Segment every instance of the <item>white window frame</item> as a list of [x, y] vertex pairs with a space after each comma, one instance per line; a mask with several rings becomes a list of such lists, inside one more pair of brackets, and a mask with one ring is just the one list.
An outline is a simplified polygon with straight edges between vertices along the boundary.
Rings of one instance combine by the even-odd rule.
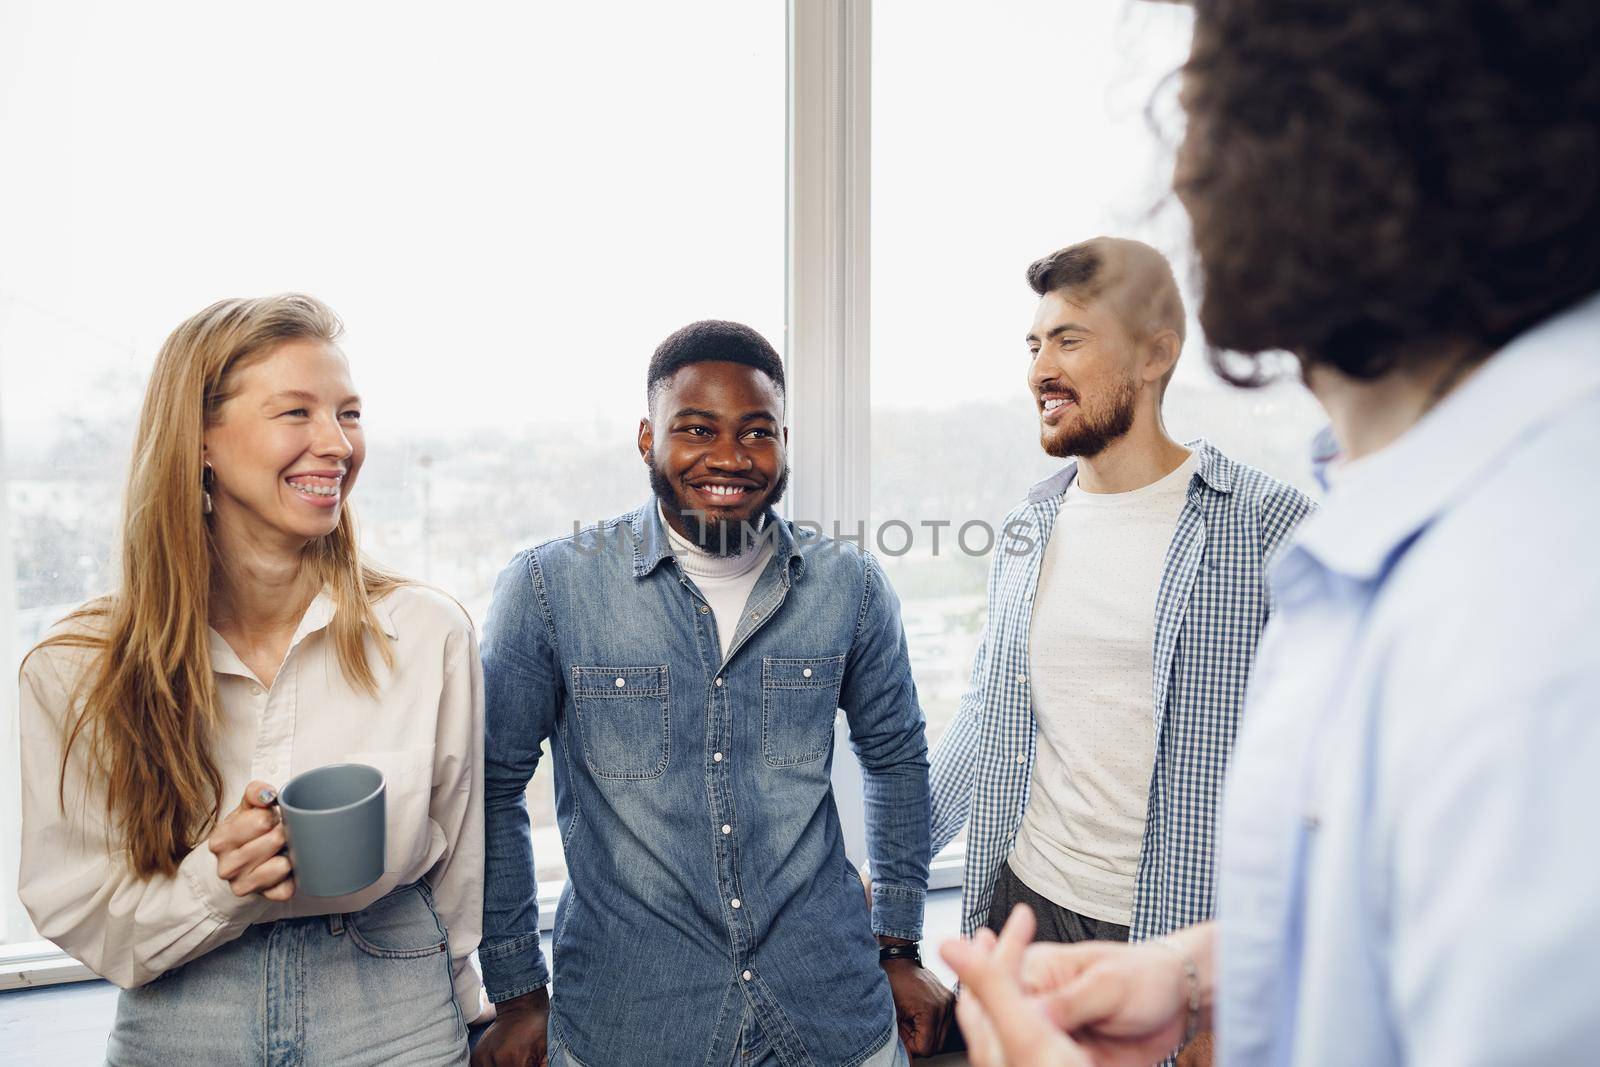
[[[18, 689], [11, 677], [0, 678], [0, 714], [10, 726], [0, 738], [0, 770], [6, 771], [0, 780], [0, 841], [0, 876], [7, 891], [0, 895], [0, 937], [16, 918], [13, 909], [19, 907], [11, 890], [17, 885], [20, 838], [20, 815], [19, 734], [16, 724]], [[0, 945], [0, 990], [92, 976], [85, 968], [46, 940]], [[4, 425], [0, 419], [0, 664], [13, 665], [17, 651], [12, 647], [17, 615], [16, 572], [5, 478]], [[0, 315], [6, 312], [7, 297], [0, 293]]]
[[[871, 508], [870, 248], [871, 208], [871, 0], [789, 0], [789, 29], [787, 331], [785, 348], [790, 396], [791, 514], [851, 534], [866, 528]], [[866, 859], [865, 818], [860, 768], [848, 744], [846, 726], [836, 723], [833, 786], [848, 856], [859, 865]], [[961, 885], [963, 855], [954, 849], [936, 858], [930, 873], [930, 890]]]
[[[789, 380], [792, 478], [790, 513], [853, 533], [870, 515], [870, 386], [871, 0], [788, 0], [788, 33], [786, 313], [785, 355]], [[95, 978], [86, 967], [44, 940], [0, 946], [0, 991]], [[848, 855], [858, 864], [866, 859], [862, 779], [841, 720], [836, 729], [834, 788]], [[0, 640], [0, 663], [14, 663], [15, 571], [5, 493], [0, 491]], [[19, 835], [20, 786], [14, 773], [0, 796], [0, 831], [13, 843]], [[960, 885], [962, 859], [958, 851], [935, 861], [930, 889]], [[541, 929], [550, 930], [563, 882], [555, 881], [538, 885]], [[12, 769], [18, 765], [18, 736], [14, 728], [0, 742], [0, 758]], [[0, 872], [8, 888], [17, 885], [17, 849], [7, 846]], [[0, 710], [15, 713], [16, 686], [0, 684]], [[6, 470], [0, 431], [0, 474]]]

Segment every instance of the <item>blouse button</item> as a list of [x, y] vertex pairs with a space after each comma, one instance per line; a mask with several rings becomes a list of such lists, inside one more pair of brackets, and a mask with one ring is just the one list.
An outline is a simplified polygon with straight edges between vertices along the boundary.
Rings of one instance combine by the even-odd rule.
[[250, 690], [252, 694], [258, 696], [262, 694], [263, 690], [259, 685], [252, 684]]

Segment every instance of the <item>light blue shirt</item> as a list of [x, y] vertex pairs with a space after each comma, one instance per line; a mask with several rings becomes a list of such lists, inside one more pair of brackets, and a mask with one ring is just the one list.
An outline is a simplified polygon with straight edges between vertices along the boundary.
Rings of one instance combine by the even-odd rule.
[[1515, 339], [1393, 445], [1340, 471], [1323, 510], [1306, 522], [1272, 574], [1276, 612], [1263, 641], [1225, 797], [1218, 864], [1220, 926], [1218, 1016], [1222, 1064], [1361, 1067], [1600, 1064], [1600, 492], [1600, 298], [1593, 298]]

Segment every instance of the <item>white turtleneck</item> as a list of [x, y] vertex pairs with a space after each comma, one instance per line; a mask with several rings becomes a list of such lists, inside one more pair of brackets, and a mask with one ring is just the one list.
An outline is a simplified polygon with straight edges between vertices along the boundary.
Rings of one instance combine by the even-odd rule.
[[723, 659], [727, 657], [735, 633], [749, 598], [767, 563], [775, 553], [772, 538], [762, 538], [756, 545], [737, 555], [721, 556], [706, 552], [677, 533], [667, 521], [663, 512], [661, 519], [678, 562], [711, 607]]

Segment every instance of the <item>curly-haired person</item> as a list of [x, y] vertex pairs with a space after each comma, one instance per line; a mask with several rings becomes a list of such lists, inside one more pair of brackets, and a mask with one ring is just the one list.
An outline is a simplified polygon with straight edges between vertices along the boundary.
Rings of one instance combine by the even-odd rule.
[[1238, 382], [1260, 379], [1274, 351], [1290, 352], [1328, 414], [1339, 450], [1324, 509], [1304, 523], [1271, 576], [1277, 610], [1262, 641], [1226, 790], [1217, 852], [1218, 919], [1142, 945], [1028, 945], [1034, 918], [1020, 908], [1004, 931], [945, 947], [968, 991], [957, 1009], [978, 1065], [1146, 1065], [1214, 1021], [1224, 1066], [1591, 1065], [1600, 1057], [1600, 865], [1591, 810], [1600, 751], [1600, 568], [1593, 559], [1600, 514], [1593, 464], [1600, 445], [1600, 7], [1591, 0], [1319, 0], [1195, 0], [1195, 40], [1181, 95], [1189, 119], [1174, 182], [1192, 220], [1204, 291], [1199, 315], [1220, 372]]

